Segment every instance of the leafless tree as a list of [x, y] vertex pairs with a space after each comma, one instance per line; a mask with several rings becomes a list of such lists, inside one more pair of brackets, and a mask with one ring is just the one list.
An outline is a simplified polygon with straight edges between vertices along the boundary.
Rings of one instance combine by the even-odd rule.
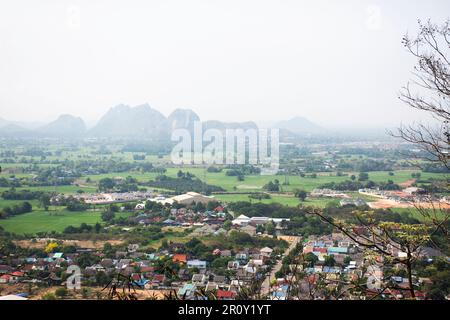
[[[436, 125], [424, 124], [403, 125], [395, 132], [391, 132], [392, 136], [400, 138], [417, 146], [422, 151], [417, 155], [420, 159], [439, 164], [450, 171], [450, 132], [449, 128], [450, 122], [450, 19], [439, 26], [429, 21], [423, 23], [418, 20], [419, 30], [417, 35], [413, 37], [405, 35], [402, 42], [406, 49], [418, 60], [413, 72], [414, 78], [401, 90], [399, 98], [409, 106], [429, 114], [436, 121]], [[449, 239], [448, 224], [450, 218], [450, 210], [446, 207], [442, 207], [431, 194], [427, 201], [415, 202], [414, 206], [420, 214], [430, 221]], [[446, 182], [447, 190], [449, 187], [448, 182]], [[421, 163], [415, 163], [420, 167]]]
[[424, 153], [420, 156], [428, 161], [437, 162], [450, 169], [449, 158], [450, 135], [449, 131], [450, 111], [450, 20], [439, 26], [428, 21], [424, 24], [419, 20], [419, 32], [415, 37], [405, 36], [402, 42], [405, 48], [418, 60], [413, 73], [414, 79], [401, 90], [399, 98], [412, 108], [426, 112], [434, 118], [438, 124], [434, 126], [423, 124], [401, 126], [396, 132], [391, 134], [406, 141], [417, 145]]

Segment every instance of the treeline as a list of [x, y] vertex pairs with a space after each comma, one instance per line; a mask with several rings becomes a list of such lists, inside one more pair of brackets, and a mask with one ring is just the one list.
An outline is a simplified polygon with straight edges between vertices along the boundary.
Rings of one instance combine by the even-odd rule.
[[13, 188], [26, 187], [49, 186], [54, 186], [69, 185], [73, 183], [74, 179], [70, 177], [59, 176], [52, 176], [50, 175], [45, 177], [41, 175], [36, 176], [38, 177], [33, 178], [29, 178], [25, 177], [17, 178], [13, 177], [8, 179], [3, 177], [0, 178], [0, 187]]
[[365, 159], [348, 161], [343, 159], [337, 164], [337, 169], [341, 170], [350, 171], [368, 172], [373, 171], [392, 171], [396, 161], [388, 160], [383, 160]]
[[72, 170], [78, 174], [81, 175], [104, 174], [114, 172], [125, 172], [130, 171], [163, 173], [167, 170], [163, 168], [155, 166], [151, 163], [147, 162], [127, 162], [111, 159], [107, 159], [103, 160], [97, 159], [99, 160], [93, 160], [71, 161], [64, 164], [68, 169]]
[[98, 223], [92, 226], [85, 223], [83, 223], [78, 227], [70, 226], [66, 227], [63, 231], [64, 234], [71, 234], [90, 233], [94, 232], [96, 233], [100, 233], [102, 230], [102, 228], [100, 224]]
[[87, 204], [83, 201], [77, 199], [71, 196], [59, 200], [58, 205], [65, 206], [68, 211], [85, 211], [89, 208], [89, 204]]
[[330, 189], [340, 191], [356, 191], [360, 189], [369, 188], [375, 188], [377, 187], [381, 190], [399, 190], [402, 188], [397, 184], [396, 184], [391, 180], [384, 182], [376, 183], [370, 180], [365, 182], [361, 181], [346, 180], [341, 182], [331, 182], [323, 184], [318, 188], [325, 189]]
[[120, 180], [109, 178], [103, 178], [99, 180], [98, 187], [99, 191], [103, 192], [107, 191], [124, 192], [128, 192], [139, 191], [138, 180], [130, 176], [129, 176], [124, 179], [125, 180]]
[[228, 169], [225, 174], [228, 176], [236, 176], [255, 175], [259, 175], [261, 171], [261, 169], [251, 165], [231, 165], [227, 166], [227, 170]]
[[30, 212], [32, 211], [32, 205], [28, 202], [24, 202], [20, 204], [19, 204], [9, 207], [4, 207], [4, 208], [0, 210], [0, 219], [6, 219], [10, 217]]
[[34, 200], [39, 199], [46, 193], [42, 191], [38, 191], [22, 190], [17, 191], [14, 187], [9, 190], [4, 191], [1, 193], [1, 197], [6, 200]]
[[184, 193], [192, 191], [201, 193], [210, 194], [213, 192], [222, 192], [226, 190], [218, 186], [206, 184], [197, 178], [193, 175], [188, 173], [180, 177], [174, 178], [163, 175], [156, 177], [154, 181], [150, 181], [144, 184], [144, 185], [157, 188], [160, 188], [173, 190], [177, 193]]
[[306, 214], [307, 212], [304, 208], [298, 207], [291, 207], [276, 203], [264, 204], [266, 203], [252, 203], [248, 201], [239, 201], [235, 202], [229, 203], [227, 207], [229, 211], [232, 211], [236, 213], [243, 214], [250, 217], [259, 216], [269, 217], [274, 218], [292, 218], [292, 217]]
[[422, 166], [422, 170], [423, 172], [434, 173], [445, 173], [449, 174], [450, 172], [450, 170], [444, 166], [440, 164], [436, 163], [427, 163]]

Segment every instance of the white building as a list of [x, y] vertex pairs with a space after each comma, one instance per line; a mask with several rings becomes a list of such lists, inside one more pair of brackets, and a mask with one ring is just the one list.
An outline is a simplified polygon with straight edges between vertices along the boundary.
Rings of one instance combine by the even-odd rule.
[[244, 226], [249, 224], [251, 220], [250, 218], [244, 215], [241, 215], [236, 218], [237, 219], [232, 220], [232, 224], [235, 225]]

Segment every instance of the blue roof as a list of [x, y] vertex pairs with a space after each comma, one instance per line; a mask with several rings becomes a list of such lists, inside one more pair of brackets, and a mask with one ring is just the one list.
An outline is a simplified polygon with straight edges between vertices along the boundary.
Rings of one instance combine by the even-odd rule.
[[28, 293], [17, 293], [19, 294], [14, 294], [21, 297], [28, 297], [29, 296]]
[[193, 284], [187, 283], [189, 284], [186, 284], [181, 288], [178, 290], [178, 295], [190, 295], [194, 291], [196, 290], [196, 286]]
[[338, 273], [340, 272], [340, 268], [334, 267], [332, 267], [324, 266], [322, 271], [325, 273]]
[[189, 260], [188, 259], [187, 264], [192, 265], [206, 265], [206, 261], [200, 260]]
[[272, 296], [277, 297], [285, 297], [286, 295], [286, 293], [282, 291], [275, 291], [277, 292], [273, 292], [272, 295]]
[[289, 289], [289, 285], [285, 284], [281, 286], [281, 288], [283, 291], [287, 291]]
[[135, 284], [141, 287], [148, 283], [150, 281], [146, 279], [142, 279], [142, 278], [138, 281], [134, 281]]
[[346, 253], [348, 252], [348, 248], [346, 247], [330, 247], [326, 250], [330, 253], [330, 252], [337, 253]]

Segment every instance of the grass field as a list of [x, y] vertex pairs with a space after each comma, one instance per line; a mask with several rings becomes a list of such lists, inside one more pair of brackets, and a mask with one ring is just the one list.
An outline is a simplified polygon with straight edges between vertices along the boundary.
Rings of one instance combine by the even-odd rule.
[[17, 204], [20, 204], [26, 201], [30, 203], [35, 210], [38, 206], [38, 201], [36, 200], [5, 200], [0, 198], [0, 209], [7, 207], [11, 207]]
[[[53, 211], [33, 210], [32, 212], [12, 217], [4, 220], [0, 220], [0, 226], [4, 228], [6, 231], [19, 234], [33, 234], [39, 232], [50, 232], [52, 231], [61, 232], [70, 225], [78, 227], [81, 223], [85, 223], [89, 225], [93, 225], [97, 223], [102, 223], [101, 216], [101, 212], [83, 211], [85, 212], [73, 212], [65, 210]], [[117, 217], [130, 215], [127, 213], [116, 214]]]
[[[238, 181], [236, 177], [226, 175], [224, 171], [217, 173], [212, 173], [208, 172], [203, 168], [167, 168], [166, 176], [176, 177], [177, 172], [180, 170], [194, 174], [195, 176], [209, 184], [220, 186], [227, 191], [261, 191], [264, 185], [271, 181], [278, 179], [282, 184], [285, 180], [285, 176], [259, 176], [261, 175], [245, 176], [245, 181]], [[334, 173], [319, 173], [317, 178], [294, 176], [293, 175], [287, 176], [290, 185], [282, 185], [283, 191], [291, 191], [297, 188], [310, 191], [326, 183], [332, 182], [336, 183], [351, 179], [349, 176], [338, 176]], [[387, 171], [383, 171], [369, 172], [369, 179], [375, 182], [385, 182], [392, 179], [396, 183], [403, 183], [412, 179], [411, 174], [419, 171], [411, 170], [399, 170], [394, 172], [394, 176], [390, 176]], [[141, 181], [146, 181], [154, 179], [158, 174], [155, 173], [123, 172], [121, 173], [113, 173], [98, 175], [92, 175], [88, 177], [94, 182], [106, 177], [122, 177], [131, 176]], [[436, 178], [443, 178], [444, 174], [430, 173], [421, 173], [421, 179]]]
[[331, 203], [338, 204], [340, 200], [320, 199], [307, 199], [303, 202], [296, 198], [292, 196], [282, 195], [271, 195], [271, 199], [264, 199], [260, 200], [254, 199], [250, 199], [247, 194], [218, 194], [213, 196], [217, 199], [226, 203], [240, 201], [247, 201], [253, 203], [263, 203], [268, 204], [273, 203], [277, 203], [288, 206], [295, 207], [299, 205], [308, 206], [324, 207]]
[[[77, 193], [78, 190], [82, 190], [85, 192], [95, 192], [97, 188], [94, 186], [84, 186], [68, 185], [65, 185], [61, 186], [48, 186], [26, 187], [20, 187], [15, 189], [18, 190], [23, 190], [40, 191], [44, 191], [61, 193], [72, 194]], [[9, 190], [9, 188], [4, 187], [0, 187], [0, 192], [7, 190]]]
[[[217, 173], [209, 173], [205, 168], [189, 167], [184, 168], [167, 168], [166, 176], [176, 177], [179, 170], [192, 173], [198, 178], [209, 184], [219, 186], [223, 188], [227, 191], [250, 192], [262, 191], [264, 185], [273, 180], [278, 179], [282, 185], [286, 178], [289, 184], [282, 186], [282, 191], [292, 191], [295, 189], [303, 189], [309, 192], [327, 183], [332, 182], [338, 183], [350, 179], [351, 172], [346, 176], [338, 176], [334, 173], [318, 173], [317, 178], [294, 176], [262, 176], [258, 175], [246, 176], [244, 181], [239, 181], [235, 176], [227, 176], [224, 171]], [[146, 182], [155, 179], [159, 174], [131, 171], [125, 172], [116, 172], [105, 174], [83, 176], [77, 181], [80, 185], [33, 187], [16, 188], [23, 189], [53, 191], [70, 194], [76, 193], [79, 189], [85, 192], [95, 192], [97, 188], [96, 185], [99, 180], [103, 178], [125, 177], [130, 176], [141, 182]], [[385, 182], [390, 179], [396, 183], [402, 183], [412, 180], [411, 174], [419, 171], [414, 170], [396, 170], [392, 176], [386, 171], [369, 172], [369, 179], [375, 182]], [[421, 172], [421, 179], [436, 178], [445, 178], [445, 174], [429, 173], [425, 173]], [[92, 181], [88, 183], [85, 182], [88, 177]], [[7, 189], [8, 188], [0, 188], [0, 192]]]
[[[407, 213], [408, 214], [412, 217], [415, 218], [420, 221], [425, 222], [429, 220], [428, 218], [423, 216], [417, 209], [413, 208], [392, 208], [391, 210], [395, 212], [397, 212], [403, 214]], [[436, 214], [436, 218], [443, 218], [445, 215], [445, 213], [438, 210], [434, 213]], [[433, 214], [430, 209], [430, 213], [432, 217], [433, 215]]]

